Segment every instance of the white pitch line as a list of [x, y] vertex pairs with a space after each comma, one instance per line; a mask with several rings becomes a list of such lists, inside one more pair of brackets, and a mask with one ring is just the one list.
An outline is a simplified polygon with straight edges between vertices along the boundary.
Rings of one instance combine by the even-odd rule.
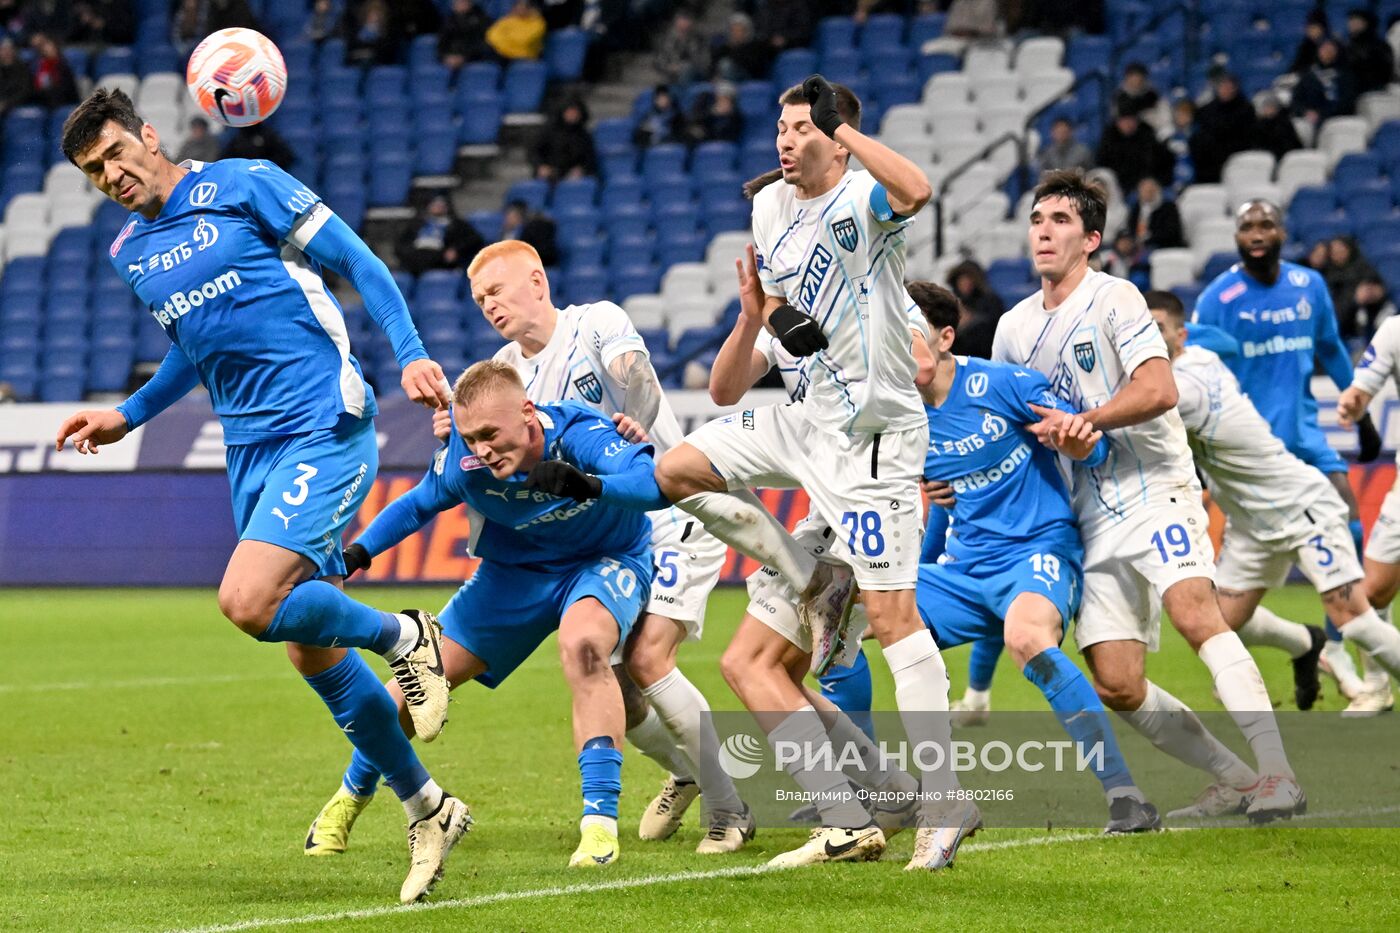
[[[181, 929], [171, 933], [237, 933], [241, 931], [391, 916], [415, 912], [474, 907], [528, 899], [560, 897], [693, 881], [754, 876], [780, 870], [764, 864], [714, 870], [647, 876], [588, 884], [579, 884], [503, 892], [403, 906], [395, 905], [304, 916], [246, 920], [234, 923]], [[1079, 833], [981, 843], [969, 842], [961, 847], [961, 852], [988, 851], [1110, 838], [1098, 833]]]
[[283, 674], [279, 675], [267, 674], [256, 675], [246, 674], [230, 675], [207, 675], [114, 680], [81, 681], [20, 684], [0, 684], [0, 694], [13, 693], [75, 691], [98, 689], [140, 688], [178, 686], [202, 686], [216, 684], [282, 680], [292, 675]]

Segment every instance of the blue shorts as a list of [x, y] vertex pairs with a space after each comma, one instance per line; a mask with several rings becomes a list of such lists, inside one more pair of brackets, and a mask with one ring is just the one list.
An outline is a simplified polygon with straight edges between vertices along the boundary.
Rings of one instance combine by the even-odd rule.
[[277, 545], [307, 557], [317, 567], [316, 576], [343, 575], [342, 534], [366, 497], [377, 475], [378, 451], [373, 419], [347, 420], [337, 427], [253, 444], [227, 447], [226, 457], [235, 524], [240, 540], [255, 540]]
[[624, 643], [643, 607], [647, 604], [652, 573], [650, 552], [615, 558], [599, 558], [562, 571], [544, 571], [483, 560], [472, 577], [456, 593], [439, 616], [445, 635], [485, 662], [487, 670], [476, 679], [490, 689], [500, 685], [558, 626], [567, 609], [582, 598], [595, 597], [617, 621], [619, 632], [617, 647]]
[[1082, 590], [1082, 569], [1078, 555], [1057, 554], [1050, 548], [1029, 548], [1009, 555], [1004, 559], [921, 565], [916, 590], [917, 610], [940, 648], [949, 648], [991, 637], [1002, 638], [1006, 613], [1015, 598], [1024, 593], [1035, 593], [1048, 598], [1058, 608], [1062, 621], [1062, 637], [1077, 612]]
[[1288, 448], [1295, 456], [1326, 474], [1347, 473], [1348, 467], [1344, 459], [1330, 446], [1323, 431], [1318, 427], [1310, 425], [1304, 428], [1296, 442]]

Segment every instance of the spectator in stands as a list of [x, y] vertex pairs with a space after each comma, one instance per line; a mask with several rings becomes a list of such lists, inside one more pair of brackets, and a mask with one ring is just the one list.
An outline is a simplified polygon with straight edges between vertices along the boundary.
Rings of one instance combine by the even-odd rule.
[[1354, 77], [1356, 95], [1386, 88], [1393, 78], [1395, 71], [1395, 59], [1391, 46], [1378, 34], [1377, 21], [1374, 12], [1361, 8], [1349, 10], [1347, 17], [1348, 40], [1345, 52], [1346, 60]]
[[684, 124], [681, 111], [669, 87], [658, 84], [654, 89], [650, 106], [633, 131], [633, 144], [642, 148], [665, 143], [684, 142]]
[[431, 269], [464, 269], [486, 244], [480, 233], [473, 227], [456, 216], [447, 195], [439, 193], [434, 195], [423, 208], [415, 222], [400, 235], [395, 251], [400, 263], [405, 270], [415, 275]]
[[735, 87], [727, 82], [716, 82], [713, 92], [702, 94], [696, 99], [689, 126], [689, 137], [694, 142], [721, 141], [738, 142], [743, 130], [743, 118], [738, 109]]
[[690, 10], [683, 8], [676, 12], [670, 28], [658, 45], [654, 59], [655, 68], [665, 82], [683, 86], [704, 79], [710, 72], [710, 53], [708, 40], [697, 28], [694, 14]]
[[1042, 174], [1048, 171], [1078, 169], [1089, 170], [1094, 164], [1093, 153], [1086, 145], [1077, 139], [1072, 122], [1064, 117], [1059, 117], [1052, 122], [1050, 130], [1050, 139], [1035, 159], [1037, 172]]
[[172, 18], [171, 35], [171, 43], [182, 56], [187, 55], [206, 34], [201, 31], [203, 26], [200, 0], [180, 0], [179, 8]]
[[1137, 186], [1137, 197], [1128, 214], [1127, 227], [1143, 251], [1149, 253], [1152, 249], [1181, 247], [1185, 245], [1182, 223], [1177, 207], [1173, 202], [1165, 199], [1162, 186], [1157, 179], [1149, 176], [1141, 179]]
[[524, 241], [534, 247], [545, 267], [555, 266], [559, 260], [556, 236], [556, 226], [553, 220], [539, 212], [531, 211], [524, 201], [517, 200], [509, 203], [504, 210], [500, 240], [512, 239]]
[[1384, 282], [1378, 275], [1372, 274], [1364, 277], [1358, 282], [1354, 296], [1355, 311], [1351, 321], [1339, 317], [1339, 328], [1341, 336], [1357, 348], [1369, 341], [1378, 326], [1396, 313], [1396, 306], [1390, 299]]
[[71, 0], [28, 0], [23, 7], [22, 16], [24, 31], [31, 39], [38, 33], [45, 33], [57, 42], [64, 42], [71, 33], [74, 25], [72, 5]]
[[1302, 75], [1294, 92], [1293, 103], [1293, 114], [1303, 117], [1315, 127], [1330, 117], [1354, 113], [1356, 94], [1355, 77], [1342, 59], [1340, 48], [1337, 42], [1329, 38], [1323, 41], [1317, 49], [1317, 61]]
[[1229, 72], [1219, 71], [1213, 77], [1212, 99], [1198, 110], [1195, 131], [1191, 141], [1196, 183], [1218, 183], [1225, 160], [1234, 153], [1255, 147], [1256, 118], [1253, 107], [1240, 93], [1238, 80]]
[[1100, 250], [1093, 258], [1097, 260], [1099, 270], [1119, 278], [1130, 279], [1146, 268], [1144, 261], [1144, 255], [1139, 243], [1127, 228], [1117, 233], [1110, 248]]
[[190, 119], [188, 135], [175, 156], [176, 164], [189, 160], [204, 162], [218, 161], [220, 154], [219, 144], [210, 131], [209, 122], [203, 117], [197, 116]]
[[18, 396], [12, 384], [6, 381], [0, 381], [0, 404], [12, 404], [18, 402]]
[[969, 259], [959, 263], [950, 270], [947, 280], [948, 286], [960, 302], [962, 309], [953, 352], [985, 358], [990, 357], [992, 339], [998, 322], [1005, 310], [1004, 304], [988, 282], [985, 271], [976, 261]]
[[1152, 112], [1157, 107], [1160, 97], [1155, 87], [1150, 83], [1148, 69], [1141, 62], [1131, 62], [1126, 67], [1123, 78], [1114, 95], [1113, 107], [1115, 114], [1134, 113], [1146, 122], [1152, 123]]
[[399, 37], [390, 18], [388, 6], [381, 0], [365, 0], [358, 8], [346, 10], [346, 64], [361, 66], [394, 64], [399, 58]]
[[81, 0], [73, 6], [76, 21], [69, 38], [72, 43], [98, 46], [109, 45], [128, 45], [133, 41], [135, 33], [134, 17], [129, 3], [118, 0]]
[[1326, 241], [1318, 241], [1313, 244], [1304, 257], [1303, 264], [1325, 276], [1328, 265], [1328, 245]]
[[1271, 91], [1266, 91], [1257, 96], [1255, 103], [1257, 119], [1257, 148], [1271, 151], [1277, 160], [1286, 153], [1303, 147], [1292, 120], [1283, 108], [1278, 96]]
[[201, 5], [203, 12], [203, 33], [199, 38], [221, 29], [237, 27], [261, 28], [247, 0], [202, 0]]
[[296, 161], [296, 154], [281, 136], [265, 122], [233, 130], [223, 148], [223, 157], [256, 160], [265, 160], [289, 171]]
[[802, 48], [810, 45], [815, 28], [816, 16], [813, 4], [808, 0], [767, 0], [758, 7], [757, 32], [765, 38], [775, 55], [789, 48]]
[[78, 90], [75, 78], [67, 60], [55, 40], [46, 33], [35, 33], [30, 42], [37, 55], [33, 70], [33, 102], [51, 108], [78, 103]]
[[555, 180], [595, 175], [597, 170], [596, 151], [592, 137], [587, 128], [588, 115], [584, 104], [579, 99], [569, 99], [539, 137], [532, 152], [532, 165], [535, 177], [540, 179]]
[[486, 41], [503, 60], [533, 60], [539, 58], [543, 50], [547, 27], [544, 17], [528, 0], [517, 0], [510, 10], [487, 29]]
[[6, 37], [17, 41], [22, 37], [24, 30], [23, 8], [24, 0], [0, 0], [0, 37]]
[[1141, 178], [1152, 176], [1164, 185], [1169, 184], [1173, 173], [1173, 156], [1165, 145], [1158, 140], [1152, 129], [1142, 122], [1136, 113], [1119, 113], [1105, 129], [1096, 154], [1096, 164], [1113, 172], [1122, 190], [1135, 188]]
[[393, 9], [393, 28], [400, 37], [410, 42], [418, 36], [437, 35], [440, 31], [443, 19], [435, 0], [396, 0]]
[[308, 17], [303, 32], [306, 39], [318, 44], [326, 39], [334, 37], [339, 29], [339, 18], [332, 0], [314, 0], [312, 11]]
[[540, 6], [548, 32], [580, 25], [584, 15], [590, 6], [596, 7], [600, 4], [595, 0], [549, 0], [541, 0]]
[[939, 38], [926, 42], [922, 50], [924, 54], [943, 53], [960, 54], [972, 42], [997, 38], [1003, 33], [1004, 24], [997, 0], [953, 0], [948, 7], [943, 33]]
[[1289, 68], [1290, 73], [1302, 75], [1317, 62], [1317, 51], [1322, 42], [1330, 38], [1331, 34], [1325, 10], [1320, 5], [1308, 12], [1304, 29], [1304, 35], [1295, 52], [1294, 58]]
[[453, 0], [451, 9], [443, 22], [438, 41], [437, 52], [440, 62], [448, 68], [456, 70], [466, 63], [491, 59], [492, 51], [485, 38], [490, 23], [489, 16], [471, 0]]
[[730, 16], [725, 41], [717, 46], [712, 57], [715, 63], [715, 74], [717, 78], [735, 83], [767, 77], [772, 61], [772, 49], [755, 36], [753, 21], [746, 14], [736, 13]]
[[1328, 265], [1323, 274], [1333, 301], [1339, 324], [1345, 326], [1354, 321], [1357, 309], [1356, 294], [1358, 285], [1366, 278], [1374, 278], [1378, 274], [1360, 253], [1356, 243], [1351, 237], [1341, 236], [1332, 238], [1328, 243]]
[[0, 116], [16, 106], [23, 105], [29, 98], [33, 90], [34, 78], [27, 65], [20, 59], [14, 41], [7, 36], [0, 40]]
[[1190, 99], [1184, 98], [1173, 104], [1171, 112], [1171, 125], [1161, 134], [1164, 143], [1175, 159], [1173, 171], [1172, 190], [1179, 192], [1193, 181], [1195, 172], [1193, 149], [1196, 109], [1194, 104]]

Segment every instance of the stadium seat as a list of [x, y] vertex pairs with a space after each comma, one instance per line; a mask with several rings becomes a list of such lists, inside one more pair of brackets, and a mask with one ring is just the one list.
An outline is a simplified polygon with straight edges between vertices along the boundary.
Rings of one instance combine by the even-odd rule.
[[510, 63], [505, 72], [502, 90], [505, 100], [506, 112], [513, 114], [535, 113], [540, 110], [548, 74], [548, 66], [542, 62], [522, 60], [517, 60]]
[[1336, 164], [1344, 154], [1354, 152], [1361, 152], [1365, 150], [1368, 136], [1368, 128], [1364, 119], [1359, 117], [1340, 116], [1330, 118], [1322, 124], [1318, 137], [1317, 148], [1327, 154], [1332, 165]]
[[[808, 76], [818, 70], [818, 56], [812, 49], [787, 49], [780, 53], [775, 60], [772, 75], [772, 82], [746, 82], [740, 86], [739, 102], [741, 106], [741, 111], [748, 115], [754, 102], [753, 96], [757, 87], [762, 86], [763, 107], [770, 111], [777, 95], [787, 88], [800, 83]], [[744, 106], [746, 102], [745, 87], [749, 88], [748, 107]]]
[[462, 118], [459, 136], [459, 142], [465, 145], [482, 145], [496, 143], [504, 110], [498, 97], [483, 98], [472, 98], [469, 105], [459, 111]]
[[667, 304], [661, 296], [652, 294], [638, 294], [630, 297], [624, 301], [623, 306], [637, 331], [653, 331], [659, 328], [664, 328]]
[[943, 36], [946, 19], [946, 13], [923, 13], [913, 17], [909, 24], [909, 44], [916, 50], [921, 49], [924, 43]]
[[710, 273], [708, 267], [702, 262], [676, 264], [666, 272], [662, 280], [661, 295], [669, 301], [676, 301], [708, 295], [710, 290]]
[[814, 47], [822, 52], [832, 49], [844, 49], [853, 47], [856, 42], [856, 23], [850, 16], [829, 16], [821, 19], [817, 25]]
[[416, 133], [414, 165], [414, 174], [419, 175], [440, 175], [452, 172], [456, 161], [457, 147], [455, 130], [450, 127], [444, 130], [424, 130]]
[[540, 211], [545, 209], [549, 196], [549, 183], [545, 181], [536, 179], [529, 179], [516, 182], [508, 188], [505, 197], [505, 203], [516, 201], [523, 201], [531, 210]]
[[1325, 184], [1327, 177], [1327, 158], [1325, 153], [1305, 149], [1287, 152], [1279, 162], [1276, 179], [1284, 205], [1287, 206], [1298, 189], [1305, 186], [1319, 186]]
[[1190, 249], [1157, 249], [1150, 256], [1151, 288], [1158, 290], [1167, 290], [1180, 285], [1191, 285], [1195, 280], [1194, 261]]
[[869, 16], [860, 28], [859, 45], [862, 50], [884, 48], [892, 46], [903, 46], [904, 40], [905, 18], [899, 14], [877, 14]]
[[1064, 58], [1065, 48], [1063, 40], [1054, 36], [1037, 36], [1022, 41], [1015, 51], [1014, 62], [1014, 69], [1020, 73], [1036, 73], [1050, 71], [1060, 67]]
[[582, 29], [570, 27], [551, 31], [548, 35], [544, 52], [550, 78], [563, 81], [577, 81], [582, 77], [583, 69], [587, 54], [589, 41], [588, 34]]

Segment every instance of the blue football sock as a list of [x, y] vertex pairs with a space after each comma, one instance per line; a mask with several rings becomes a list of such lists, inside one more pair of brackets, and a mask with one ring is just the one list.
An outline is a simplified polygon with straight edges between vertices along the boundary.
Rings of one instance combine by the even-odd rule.
[[1105, 709], [1091, 684], [1059, 648], [1049, 648], [1032, 658], [1023, 669], [1023, 675], [1043, 693], [1065, 730], [1076, 743], [1081, 760], [1085, 757], [1085, 751], [1103, 743], [1102, 767], [1094, 771], [1105, 791], [1110, 792], [1116, 788], [1133, 786], [1134, 782], [1117, 743]]
[[380, 776], [378, 769], [371, 764], [361, 751], [357, 748], [353, 752], [350, 763], [343, 777], [343, 784], [346, 790], [357, 796], [364, 797], [374, 796]]
[[602, 815], [616, 820], [621, 789], [621, 776], [622, 754], [615, 748], [611, 737], [601, 736], [587, 740], [578, 757], [583, 803], [583, 817]]
[[397, 709], [388, 692], [361, 656], [351, 650], [342, 661], [329, 669], [305, 679], [329, 707], [335, 720], [364, 761], [364, 766], [378, 771], [401, 800], [413, 796], [430, 778], [400, 726]]
[[344, 647], [367, 648], [381, 654], [391, 650], [399, 638], [401, 627], [397, 617], [358, 602], [333, 585], [321, 580], [311, 580], [295, 586], [279, 607], [272, 621], [258, 637], [261, 642], [289, 642], [322, 647]]
[[873, 701], [873, 689], [868, 661], [862, 647], [858, 653], [853, 664], [847, 667], [834, 666], [819, 679], [822, 695], [848, 715], [874, 743], [875, 731], [871, 709]]
[[1324, 623], [1324, 630], [1329, 641], [1337, 642], [1341, 642], [1343, 638], [1339, 630], [1334, 624], [1330, 618], [1325, 618]]
[[1358, 557], [1364, 556], [1364, 530], [1360, 518], [1349, 521], [1349, 527]]
[[1004, 647], [1003, 641], [997, 638], [989, 638], [974, 642], [969, 659], [969, 688], [980, 691], [990, 690], [997, 663]]

